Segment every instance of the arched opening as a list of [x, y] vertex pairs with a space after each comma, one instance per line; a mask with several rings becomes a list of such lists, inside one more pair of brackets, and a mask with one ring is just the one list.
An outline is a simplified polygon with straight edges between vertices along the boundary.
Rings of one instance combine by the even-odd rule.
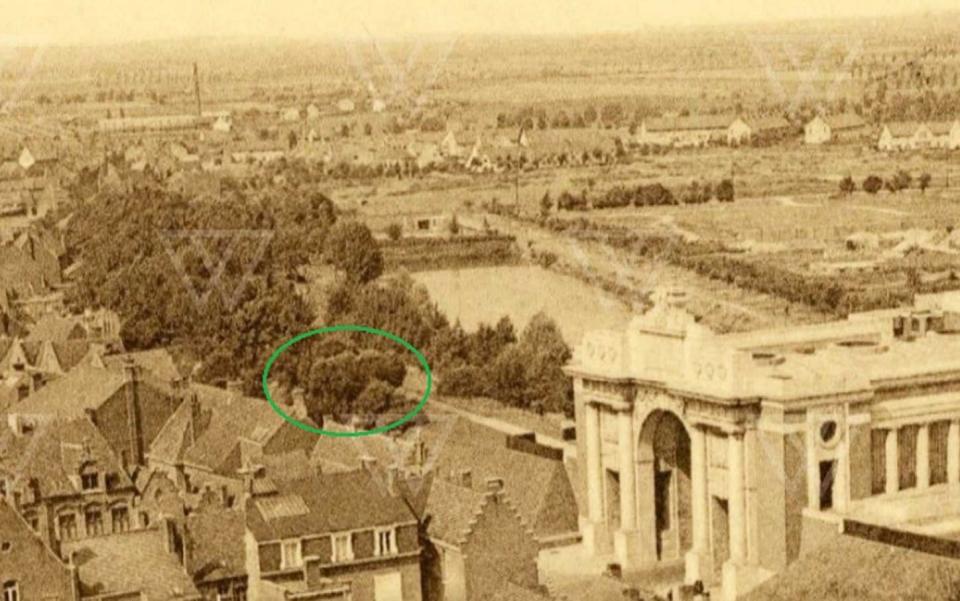
[[652, 520], [656, 547], [656, 556], [659, 561], [680, 560], [692, 546], [692, 523], [690, 453], [690, 437], [682, 421], [674, 413], [658, 410], [650, 414], [644, 422], [640, 432], [638, 494], [646, 497], [640, 504], [652, 510], [640, 515], [640, 520]]

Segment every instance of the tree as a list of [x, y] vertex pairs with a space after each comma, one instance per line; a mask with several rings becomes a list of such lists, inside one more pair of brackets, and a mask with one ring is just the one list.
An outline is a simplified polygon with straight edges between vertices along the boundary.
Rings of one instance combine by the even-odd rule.
[[392, 223], [387, 226], [386, 231], [389, 238], [394, 241], [401, 240], [403, 233], [401, 225], [397, 223]]
[[839, 185], [840, 190], [843, 194], [848, 195], [852, 194], [856, 189], [856, 185], [851, 175], [847, 175], [846, 177], [842, 179]]
[[375, 423], [376, 416], [390, 409], [393, 403], [395, 389], [386, 382], [374, 379], [359, 393], [353, 404], [353, 413], [360, 418], [367, 426]]
[[342, 271], [352, 280], [362, 283], [368, 282], [375, 279], [383, 273], [383, 258], [380, 248], [368, 227], [361, 223], [354, 221], [340, 221], [331, 229], [326, 242], [324, 253], [327, 260], [338, 269]]
[[883, 180], [879, 177], [875, 175], [869, 175], [862, 183], [862, 189], [869, 194], [876, 194], [879, 190], [883, 188]]
[[732, 179], [723, 179], [717, 187], [716, 192], [716, 197], [719, 202], [733, 202], [735, 198], [735, 191], [734, 184]]
[[933, 177], [930, 174], [925, 172], [925, 173], [921, 174], [919, 178], [918, 183], [920, 189], [923, 194], [925, 191], [929, 186]]
[[542, 217], [548, 217], [553, 207], [553, 202], [548, 190], [540, 200], [540, 212]]

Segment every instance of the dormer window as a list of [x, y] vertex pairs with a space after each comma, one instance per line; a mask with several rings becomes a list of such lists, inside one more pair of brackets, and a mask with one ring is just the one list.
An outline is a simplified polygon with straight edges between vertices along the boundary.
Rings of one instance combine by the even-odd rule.
[[379, 528], [375, 530], [375, 555], [380, 556], [393, 555], [398, 553], [396, 541], [396, 528]]
[[294, 568], [303, 567], [301, 541], [298, 539], [291, 540], [286, 540], [281, 542], [281, 569]]
[[20, 601], [19, 587], [17, 581], [13, 580], [3, 582], [2, 595], [2, 601]]
[[350, 561], [354, 559], [352, 544], [352, 537], [349, 532], [344, 534], [335, 534], [332, 538], [332, 562], [341, 562]]
[[81, 487], [83, 491], [89, 491], [99, 489], [99, 475], [97, 472], [81, 473]]

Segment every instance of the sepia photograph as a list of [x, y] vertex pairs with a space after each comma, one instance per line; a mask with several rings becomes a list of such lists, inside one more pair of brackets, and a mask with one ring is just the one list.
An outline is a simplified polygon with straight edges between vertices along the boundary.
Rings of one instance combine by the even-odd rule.
[[954, 0], [355, 0], [38, 0], [4, 5], [0, 25], [0, 601], [960, 601], [960, 231], [960, 5]]

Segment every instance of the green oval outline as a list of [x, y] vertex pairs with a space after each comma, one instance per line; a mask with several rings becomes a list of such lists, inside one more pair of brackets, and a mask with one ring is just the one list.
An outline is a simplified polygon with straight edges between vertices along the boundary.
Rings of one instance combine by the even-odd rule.
[[[272, 409], [286, 421], [303, 430], [320, 435], [341, 438], [366, 436], [388, 432], [411, 420], [423, 409], [429, 397], [432, 387], [432, 372], [424, 355], [415, 347], [404, 339], [388, 331], [361, 325], [349, 324], [340, 324], [303, 332], [286, 341], [273, 351], [266, 363], [261, 378], [263, 392]], [[423, 396], [417, 405], [409, 412], [396, 421], [372, 429], [359, 431], [330, 431], [308, 425], [286, 414], [273, 399], [268, 387], [268, 376], [276, 360], [288, 349], [295, 344], [305, 339], [322, 334], [341, 331], [361, 332], [383, 337], [401, 345], [415, 356], [426, 373], [426, 386]]]

